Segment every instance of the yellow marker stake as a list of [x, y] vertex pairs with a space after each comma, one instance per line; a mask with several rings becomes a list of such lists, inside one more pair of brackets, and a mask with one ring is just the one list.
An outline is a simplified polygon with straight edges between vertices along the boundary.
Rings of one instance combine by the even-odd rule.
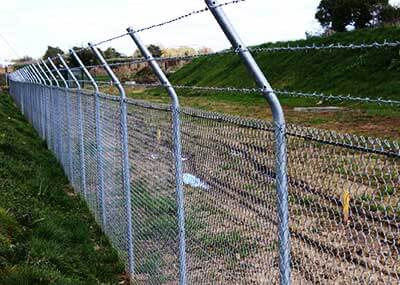
[[161, 144], [161, 130], [159, 129], [157, 129], [157, 140], [158, 144]]
[[343, 192], [342, 199], [342, 204], [343, 218], [343, 222], [346, 223], [347, 223], [349, 219], [350, 205], [350, 194], [347, 190]]

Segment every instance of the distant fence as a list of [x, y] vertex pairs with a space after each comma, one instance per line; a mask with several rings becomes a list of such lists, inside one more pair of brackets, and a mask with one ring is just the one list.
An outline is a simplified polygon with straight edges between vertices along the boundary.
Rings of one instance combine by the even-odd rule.
[[[113, 96], [99, 92], [99, 84], [79, 58], [80, 51], [71, 50], [71, 55], [79, 64], [79, 68], [71, 70], [62, 56], [28, 66], [12, 74], [10, 92], [18, 106], [56, 156], [74, 188], [86, 201], [95, 218], [118, 252], [134, 284], [320, 284], [379, 283], [394, 284], [400, 282], [399, 248], [400, 218], [400, 151], [399, 142], [349, 135], [285, 124], [282, 109], [273, 90], [252, 57], [250, 51], [240, 40], [222, 10], [223, 6], [242, 1], [237, 0], [222, 4], [207, 0], [207, 9], [199, 10], [166, 22], [137, 30], [128, 29], [127, 33], [88, 47], [95, 54], [121, 96]], [[136, 34], [206, 11], [211, 11], [257, 84], [257, 89], [173, 86], [157, 64], [165, 59], [154, 59]], [[130, 35], [144, 57], [138, 61], [149, 64], [161, 83], [148, 86], [165, 88], [171, 99], [171, 105], [158, 104], [126, 98], [125, 89], [97, 48], [100, 44]], [[175, 89], [189, 89], [209, 91], [261, 92], [267, 99], [274, 115], [273, 123], [180, 107]], [[354, 98], [343, 96], [337, 99], [399, 106], [398, 100]], [[355, 49], [380, 48], [379, 44], [356, 46], [327, 46], [322, 49], [350, 48]], [[331, 98], [331, 95], [283, 92], [290, 96]], [[77, 69], [89, 79], [77, 78]], [[261, 50], [267, 52], [279, 52], [280, 48]], [[305, 50], [320, 50], [313, 45]], [[384, 43], [381, 47], [388, 48], [391, 43]], [[305, 49], [289, 48], [293, 52]], [[94, 90], [86, 90], [89, 84]]]

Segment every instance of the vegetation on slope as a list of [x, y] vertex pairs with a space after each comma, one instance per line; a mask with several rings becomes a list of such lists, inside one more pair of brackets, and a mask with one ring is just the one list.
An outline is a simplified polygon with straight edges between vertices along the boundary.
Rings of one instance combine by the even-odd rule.
[[10, 97], [5, 94], [0, 94], [0, 284], [117, 284], [123, 271], [123, 267], [118, 260], [117, 255], [99, 229], [83, 201], [73, 193], [59, 164], [40, 138], [36, 134], [34, 130], [25, 120], [13, 104]]
[[[285, 89], [294, 91], [331, 93], [335, 95], [346, 94], [357, 96], [376, 98], [399, 98], [400, 82], [400, 57], [399, 48], [381, 48], [377, 49], [355, 50], [333, 50], [263, 53], [255, 54], [255, 58], [275, 89]], [[218, 57], [208, 57], [197, 59], [171, 76], [172, 81], [177, 84], [186, 84], [206, 86], [220, 86], [253, 87], [254, 84], [237, 55], [225, 55]], [[289, 46], [302, 46], [315, 44], [320, 45], [328, 45], [334, 43], [348, 44], [353, 43], [366, 43], [390, 41], [400, 41], [400, 28], [386, 28], [359, 30], [351, 32], [337, 33], [328, 37], [314, 37], [309, 39], [290, 42], [282, 42], [261, 45], [260, 47]]]
[[[258, 53], [254, 56], [274, 88], [300, 92], [313, 92], [337, 95], [350, 95], [356, 97], [383, 98], [400, 100], [400, 57], [399, 48], [381, 48], [361, 50], [334, 50]], [[336, 101], [327, 101], [305, 98], [293, 98], [281, 95], [280, 99], [284, 107], [288, 122], [302, 125], [335, 130], [343, 132], [392, 138], [400, 138], [400, 111], [398, 107], [372, 104], [365, 104]], [[203, 57], [195, 60], [169, 76], [173, 84], [204, 86], [231, 87], [256, 87], [239, 58], [233, 54], [228, 55]], [[270, 119], [271, 115], [264, 99], [258, 94], [242, 94], [188, 91], [179, 90], [178, 94], [183, 106], [189, 106], [207, 110], [263, 119]], [[367, 29], [335, 34], [328, 37], [315, 37], [305, 40], [264, 44], [259, 47], [294, 46], [316, 45], [343, 44], [355, 44], [391, 41], [400, 41], [400, 27]], [[159, 90], [147, 92], [129, 92], [131, 97], [161, 102], [169, 102], [168, 96]], [[293, 107], [311, 107], [325, 105], [336, 105], [346, 108], [342, 111], [320, 113], [295, 111]]]

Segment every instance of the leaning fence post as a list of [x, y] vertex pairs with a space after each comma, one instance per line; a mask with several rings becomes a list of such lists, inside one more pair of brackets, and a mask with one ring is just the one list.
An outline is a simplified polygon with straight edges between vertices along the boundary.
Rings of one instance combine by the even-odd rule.
[[33, 83], [32, 77], [31, 76], [28, 71], [26, 67], [25, 66], [22, 70], [22, 71], [25, 77], [26, 83], [26, 84], [24, 88], [26, 88], [26, 93], [30, 93], [28, 94], [28, 98], [24, 101], [30, 102], [27, 104], [29, 109], [29, 114], [27, 114], [28, 120], [32, 123], [30, 124], [35, 125], [34, 116], [33, 118], [34, 107], [33, 103], [34, 101], [34, 97], [32, 91], [31, 85], [28, 83]]
[[27, 81], [32, 83], [33, 81], [33, 79], [28, 69], [25, 67], [23, 70], [23, 71], [25, 74], [27, 78]]
[[180, 109], [179, 100], [175, 90], [162, 70], [148, 49], [143, 43], [138, 35], [132, 28], [128, 28], [127, 31], [139, 49], [144, 58], [148, 61], [153, 71], [159, 79], [162, 84], [166, 89], [172, 101], [172, 112], [174, 149], [175, 163], [175, 176], [178, 216], [179, 242], [180, 284], [185, 285], [187, 280], [186, 275], [186, 246], [185, 223], [185, 215], [182, 170], [182, 151], [180, 125]]
[[[46, 135], [47, 139], [47, 143], [49, 150], [51, 147], [51, 140], [50, 119], [51, 121], [50, 115], [49, 104], [51, 100], [51, 94], [50, 96], [52, 84], [50, 79], [44, 71], [42, 67], [37, 62], [37, 67], [39, 67], [39, 72], [41, 72], [44, 76], [47, 79], [44, 81], [45, 83], [48, 87], [45, 90], [48, 95], [49, 96], [45, 95], [45, 102], [46, 126], [47, 133]], [[50, 83], [47, 85], [46, 83], [46, 80], [48, 81]], [[47, 101], [47, 97], [49, 97], [48, 99]]]
[[[24, 97], [23, 93], [25, 92], [20, 92], [20, 106], [22, 115], [26, 116], [25, 115], [24, 98]], [[20, 70], [19, 71], [20, 75], [24, 81], [27, 81], [26, 76], [23, 69], [22, 69]], [[25, 85], [20, 85], [23, 86], [25, 87]]]
[[27, 69], [30, 74], [32, 78], [34, 83], [39, 83], [40, 81], [36, 75], [32, 70], [31, 66], [29, 66], [31, 65], [27, 66]]
[[[20, 74], [22, 78], [23, 82], [21, 85], [24, 91], [25, 92], [20, 92], [20, 98], [21, 111], [28, 121], [30, 120], [29, 116], [30, 111], [29, 110], [25, 111], [25, 102], [23, 101], [28, 101], [30, 96], [26, 96], [29, 98], [25, 98], [25, 94], [27, 91], [26, 84], [28, 81], [27, 75], [25, 73], [24, 69], [20, 69]], [[30, 106], [29, 102], [26, 102], [27, 107], [29, 108]]]
[[[44, 140], [46, 140], [46, 134], [45, 115], [45, 109], [43, 97], [43, 92], [42, 92], [44, 88], [41, 88], [41, 94], [40, 99], [41, 111], [40, 122], [41, 120], [42, 138]], [[38, 71], [34, 65], [30, 65], [32, 71], [36, 76], [38, 79], [38, 83], [42, 85], [44, 85], [44, 79]]]
[[[53, 130], [54, 136], [54, 152], [56, 157], [60, 162], [60, 155], [59, 151], [60, 149], [60, 145], [59, 132], [60, 132], [58, 124], [59, 118], [58, 97], [60, 97], [56, 94], [59, 92], [53, 92], [53, 94], [51, 99], [53, 103], [53, 107], [54, 117], [56, 117], [52, 119], [53, 126], [54, 132]], [[57, 88], [57, 90], [60, 86], [57, 79], [45, 62], [46, 61], [42, 60], [41, 61], [43, 65], [54, 81]], [[53, 91], [55, 90], [53, 86], [52, 88]]]
[[[67, 105], [66, 103], [67, 113], [67, 134], [69, 143], [68, 144], [68, 152], [70, 179], [72, 183], [73, 181], [73, 172], [72, 151], [72, 140], [70, 128], [71, 128], [71, 122], [70, 115], [71, 117], [70, 97], [67, 90], [68, 88], [69, 90], [69, 86], [67, 83], [66, 90], [66, 97]], [[78, 80], [77, 80], [67, 64], [62, 56], [62, 55], [59, 54], [57, 55], [60, 60], [60, 61], [67, 71], [67, 72], [71, 77], [80, 89], [80, 85]]]
[[[59, 127], [58, 125], [59, 131], [60, 153], [60, 159], [64, 167], [65, 167], [64, 162], [65, 164], [65, 160], [63, 159], [66, 157], [62, 154], [64, 154], [64, 150], [63, 147], [64, 143], [62, 139], [61, 122], [61, 120], [59, 120]], [[48, 60], [51, 66], [56, 73], [59, 77], [63, 83], [65, 88], [68, 88], [68, 84], [60, 72], [55, 64], [49, 56]], [[59, 114], [60, 112], [60, 108], [59, 108], [58, 112]], [[68, 96], [66, 92], [65, 93], [65, 96]], [[66, 91], [66, 89], [64, 89], [65, 91]], [[60, 116], [60, 114], [57, 115]]]
[[240, 38], [219, 4], [217, 0], [205, 0], [206, 4], [221, 28], [231, 43], [234, 50], [240, 57], [246, 66], [249, 72], [268, 101], [272, 111], [275, 131], [276, 147], [276, 182], [277, 192], [278, 224], [279, 250], [280, 258], [279, 262], [280, 278], [280, 284], [291, 284], [290, 274], [291, 276], [290, 261], [289, 220], [288, 199], [287, 164], [286, 129], [286, 124], [282, 107], [278, 99], [268, 81], [249, 51]]
[[[33, 85], [36, 81], [35, 77], [33, 75], [28, 67], [25, 67], [24, 69], [26, 74], [28, 75], [29, 80], [31, 84], [29, 89], [31, 94], [30, 96], [33, 97], [32, 100], [35, 104], [36, 106], [37, 100], [37, 99], [34, 93], [34, 90]], [[37, 120], [34, 120], [34, 127], [36, 128], [38, 127], [38, 123]]]
[[33, 106], [34, 97], [32, 93], [32, 89], [30, 84], [28, 83], [33, 83], [33, 81], [26, 67], [25, 66], [22, 70], [23, 73], [25, 77], [26, 83], [25, 87], [28, 94], [28, 98], [21, 97], [24, 99], [23, 102], [25, 105], [27, 101], [28, 102], [29, 102], [27, 107], [29, 108], [28, 120], [34, 125], [33, 111], [34, 105]]
[[72, 53], [85, 74], [90, 81], [95, 91], [94, 97], [95, 109], [95, 120], [96, 138], [97, 156], [98, 178], [100, 207], [101, 219], [104, 232], [105, 231], [106, 221], [106, 215], [104, 185], [103, 157], [103, 148], [101, 138], [101, 124], [100, 109], [99, 92], [99, 88], [97, 83], [84, 64], [74, 50], [71, 50]]
[[42, 81], [42, 91], [43, 111], [43, 121], [42, 119], [44, 126], [44, 139], [47, 143], [47, 146], [49, 146], [49, 142], [48, 131], [49, 133], [48, 126], [48, 113], [47, 115], [48, 110], [47, 101], [47, 89], [48, 83], [47, 85], [46, 80], [43, 76], [39, 69], [40, 68], [37, 68], [36, 64], [33, 64], [32, 66], [36, 72], [37, 72], [40, 77]]
[[[80, 149], [81, 171], [81, 176], [82, 188], [85, 200], [87, 199], [86, 178], [85, 156], [84, 139], [84, 134], [82, 108], [82, 101], [81, 86], [79, 82], [76, 78], [72, 72], [68, 67], [68, 72], [73, 79], [77, 85], [78, 93], [78, 119], [80, 138]], [[74, 56], [74, 52], [73, 49], [70, 49], [70, 53]]]
[[120, 93], [121, 123], [122, 130], [123, 162], [123, 183], [126, 196], [127, 227], [128, 251], [129, 265], [128, 263], [130, 275], [134, 274], [135, 267], [134, 260], [133, 246], [132, 239], [132, 217], [131, 202], [130, 179], [130, 164], [129, 159], [128, 136], [127, 117], [126, 94], [124, 89], [122, 85], [119, 80], [110, 67], [102, 55], [96, 47], [89, 43], [89, 46], [97, 57], [108, 74], [111, 78], [114, 83], [117, 87]]

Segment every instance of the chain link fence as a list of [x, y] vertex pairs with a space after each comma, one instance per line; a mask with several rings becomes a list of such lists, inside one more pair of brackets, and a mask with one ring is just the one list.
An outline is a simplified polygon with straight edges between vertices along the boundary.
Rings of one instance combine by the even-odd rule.
[[[176, 284], [179, 280], [179, 231], [177, 209], [171, 106], [130, 99], [123, 100], [127, 107], [129, 146], [131, 210], [126, 211], [126, 195], [123, 184], [120, 110], [121, 98], [105, 94], [99, 94], [101, 158], [103, 174], [103, 190], [100, 192], [99, 163], [99, 146], [96, 140], [95, 97], [93, 92], [45, 86], [40, 84], [11, 81], [10, 92], [18, 106], [55, 154], [77, 192], [82, 196], [123, 260], [128, 264], [129, 242], [132, 242], [134, 271], [131, 278], [137, 284]], [[400, 282], [399, 238], [400, 234], [400, 149], [398, 141], [388, 141], [289, 125], [287, 129], [292, 284], [396, 284]], [[274, 125], [269, 122], [182, 108], [181, 117], [183, 171], [188, 284], [279, 284], [279, 251], [275, 162]], [[132, 237], [127, 236], [128, 214], [132, 221]]]

